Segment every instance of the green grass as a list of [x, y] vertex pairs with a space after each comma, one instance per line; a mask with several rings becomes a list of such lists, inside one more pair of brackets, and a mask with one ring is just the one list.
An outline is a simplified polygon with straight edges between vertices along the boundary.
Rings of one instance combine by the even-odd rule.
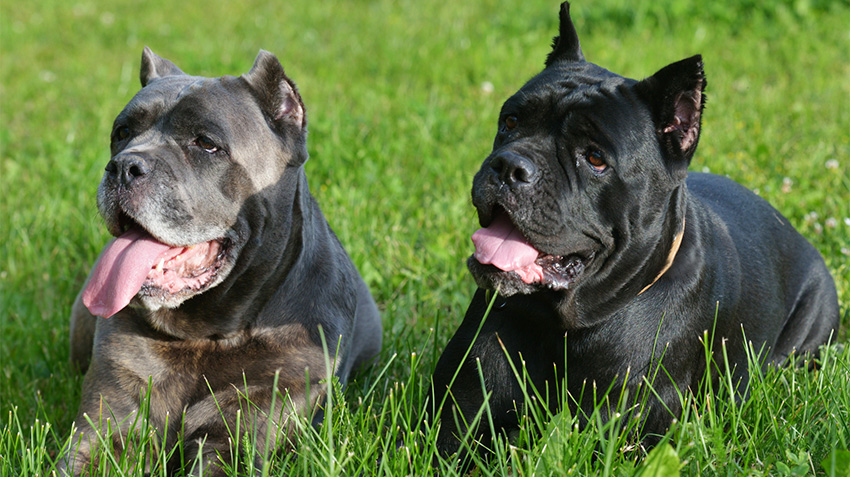
[[[274, 457], [267, 469], [271, 474], [422, 475], [429, 472], [433, 454], [433, 432], [419, 433], [428, 380], [443, 346], [459, 322], [475, 287], [463, 265], [477, 221], [469, 199], [471, 178], [490, 149], [500, 103], [540, 69], [558, 24], [556, 2], [333, 1], [233, 2], [212, 7], [201, 1], [91, 2], [0, 1], [0, 388], [0, 476], [47, 474], [67, 436], [79, 403], [81, 380], [68, 366], [67, 319], [71, 303], [107, 235], [95, 207], [95, 191], [107, 159], [111, 121], [138, 88], [138, 63], [144, 44], [193, 75], [239, 74], [248, 70], [260, 47], [276, 53], [300, 88], [308, 109], [311, 159], [306, 167], [313, 193], [367, 281], [383, 312], [385, 348], [377, 366], [359, 376], [337, 400], [329, 425], [317, 430], [305, 427], [295, 451]], [[572, 12], [587, 59], [626, 76], [641, 78], [676, 60], [701, 52], [710, 84], [702, 137], [692, 169], [726, 174], [769, 199], [822, 252], [838, 286], [844, 323], [837, 340], [846, 342], [850, 308], [850, 9], [848, 1], [708, 2], [660, 0], [639, 5], [625, 0], [575, 1]], [[496, 447], [498, 458], [480, 468], [480, 475], [645, 474], [671, 466], [691, 475], [843, 473], [850, 446], [850, 349], [832, 348], [819, 371], [773, 370], [754, 378], [752, 398], [742, 405], [726, 399], [688, 401], [687, 412], [669, 434], [671, 441], [643, 460], [642, 450], [629, 447], [627, 422], [595, 423], [577, 432], [572, 415], [530, 416], [518, 438], [521, 445]], [[139, 421], [140, 456], [167, 454]], [[131, 475], [142, 475], [132, 455], [111, 455]], [[448, 476], [452, 469], [444, 462], [436, 464]]]

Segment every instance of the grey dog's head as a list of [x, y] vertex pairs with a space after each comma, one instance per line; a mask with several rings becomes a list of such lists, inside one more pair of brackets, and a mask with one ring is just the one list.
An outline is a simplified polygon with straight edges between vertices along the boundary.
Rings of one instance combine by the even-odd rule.
[[111, 234], [117, 237], [103, 253], [89, 288], [87, 305], [94, 314], [115, 314], [128, 300], [149, 310], [177, 307], [186, 300], [222, 283], [235, 268], [242, 249], [250, 237], [257, 237], [266, 220], [249, 218], [250, 214], [261, 214], [281, 199], [278, 184], [287, 169], [298, 168], [307, 160], [305, 108], [295, 85], [287, 76], [276, 56], [261, 50], [249, 72], [239, 77], [208, 78], [186, 75], [176, 66], [145, 48], [141, 59], [141, 89], [115, 119], [111, 137], [111, 156], [98, 191], [98, 207]]

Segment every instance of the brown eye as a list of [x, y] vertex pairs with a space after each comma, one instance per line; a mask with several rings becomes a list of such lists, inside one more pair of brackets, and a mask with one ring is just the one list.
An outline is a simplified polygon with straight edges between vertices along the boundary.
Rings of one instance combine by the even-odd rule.
[[205, 136], [200, 136], [196, 139], [195, 144], [209, 153], [214, 153], [218, 151], [219, 147], [209, 138]]
[[604, 172], [607, 168], [607, 165], [601, 152], [597, 150], [590, 150], [585, 155], [585, 159], [595, 172], [600, 173]]
[[123, 140], [127, 139], [130, 135], [130, 131], [128, 127], [127, 126], [123, 126], [121, 127], [120, 127], [115, 130], [114, 137], [118, 140]]
[[512, 130], [516, 128], [518, 124], [518, 119], [515, 115], [510, 115], [505, 118], [505, 125], [507, 130]]

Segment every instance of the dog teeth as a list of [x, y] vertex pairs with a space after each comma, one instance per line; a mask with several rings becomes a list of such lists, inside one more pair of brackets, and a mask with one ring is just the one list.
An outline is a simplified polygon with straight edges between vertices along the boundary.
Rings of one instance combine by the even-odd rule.
[[162, 272], [163, 270], [165, 260], [164, 259], [160, 259], [160, 260], [156, 266], [156, 271], [158, 272]]

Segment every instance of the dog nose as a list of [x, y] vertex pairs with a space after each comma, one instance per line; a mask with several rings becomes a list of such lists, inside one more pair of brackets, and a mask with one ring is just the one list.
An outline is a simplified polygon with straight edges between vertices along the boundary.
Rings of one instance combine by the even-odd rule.
[[538, 179], [538, 170], [534, 163], [525, 157], [510, 151], [506, 151], [500, 153], [491, 159], [490, 164], [491, 169], [501, 182], [511, 187], [519, 187], [532, 184]]
[[150, 172], [150, 166], [143, 158], [137, 155], [118, 155], [109, 161], [105, 169], [108, 174], [115, 180], [120, 182], [125, 185], [129, 185], [136, 180], [146, 175]]

